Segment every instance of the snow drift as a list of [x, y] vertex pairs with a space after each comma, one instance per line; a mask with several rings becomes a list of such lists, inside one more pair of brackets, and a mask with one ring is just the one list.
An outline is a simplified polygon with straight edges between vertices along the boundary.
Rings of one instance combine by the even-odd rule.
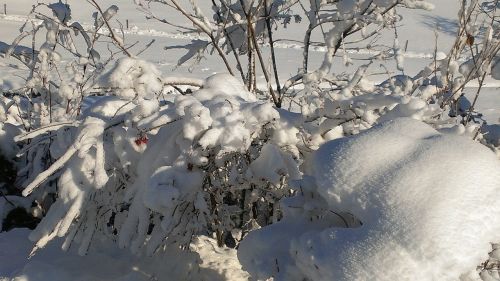
[[454, 280], [476, 275], [475, 268], [488, 258], [488, 253], [491, 249], [490, 243], [500, 240], [500, 165], [494, 154], [485, 147], [464, 137], [441, 134], [428, 125], [412, 119], [403, 118], [383, 123], [356, 136], [326, 142], [316, 153], [314, 159], [315, 181], [307, 177], [297, 185], [297, 196], [283, 202], [284, 218], [278, 223], [249, 234], [241, 244], [238, 255], [244, 269], [259, 279], [273, 276], [278, 280], [413, 280]]

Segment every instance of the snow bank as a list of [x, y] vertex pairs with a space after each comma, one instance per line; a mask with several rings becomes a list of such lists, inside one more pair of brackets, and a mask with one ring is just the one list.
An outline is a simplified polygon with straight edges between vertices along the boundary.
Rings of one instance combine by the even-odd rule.
[[257, 278], [274, 276], [276, 280], [301, 280], [305, 278], [312, 280], [457, 280], [464, 274], [474, 272], [477, 266], [487, 259], [491, 247], [490, 243], [500, 240], [500, 204], [500, 165], [494, 154], [485, 147], [460, 136], [442, 135], [429, 126], [419, 121], [404, 118], [384, 123], [354, 137], [338, 139], [324, 144], [316, 153], [314, 162], [316, 182], [308, 177], [297, 185], [297, 196], [283, 202], [284, 217], [281, 222], [249, 234], [240, 246], [238, 255], [244, 268]]

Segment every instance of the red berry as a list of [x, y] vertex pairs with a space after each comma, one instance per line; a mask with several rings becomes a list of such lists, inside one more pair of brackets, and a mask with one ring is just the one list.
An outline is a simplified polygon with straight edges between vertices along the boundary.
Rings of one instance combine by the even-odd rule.
[[148, 143], [148, 139], [147, 136], [143, 135], [144, 136], [141, 136], [134, 140], [135, 144], [138, 146], [140, 146], [142, 144], [146, 144]]

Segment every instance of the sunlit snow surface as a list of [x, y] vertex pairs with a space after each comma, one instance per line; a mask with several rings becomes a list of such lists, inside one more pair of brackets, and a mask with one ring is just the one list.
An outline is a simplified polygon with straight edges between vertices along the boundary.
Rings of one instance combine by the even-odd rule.
[[[304, 182], [296, 198], [284, 201], [285, 215], [283, 220], [271, 226], [250, 233], [240, 246], [238, 254], [244, 269], [261, 278], [276, 276], [278, 280], [331, 280], [347, 281], [352, 280], [457, 280], [463, 275], [476, 270], [477, 265], [486, 260], [491, 249], [490, 241], [498, 241], [500, 237], [500, 204], [500, 163], [489, 149], [462, 136], [442, 134], [422, 122], [407, 118], [400, 118], [377, 126], [355, 136], [326, 142], [315, 154], [315, 168], [316, 188], [312, 187], [313, 183]], [[351, 214], [361, 221], [362, 225], [355, 225], [351, 228], [344, 228], [330, 212], [336, 214]], [[321, 208], [325, 210], [324, 214], [312, 212]]]
[[[273, 276], [278, 280], [301, 280], [305, 277], [315, 280], [456, 280], [463, 275], [477, 276], [476, 266], [486, 259], [491, 248], [489, 241], [499, 241], [500, 225], [497, 221], [500, 214], [500, 165], [495, 155], [485, 147], [461, 136], [441, 134], [422, 122], [405, 118], [384, 123], [355, 136], [328, 142], [319, 149], [315, 157], [316, 182], [304, 179], [302, 193], [284, 202], [285, 217], [280, 222], [249, 234], [240, 246], [238, 256], [244, 268], [256, 277], [265, 278]], [[216, 247], [215, 240], [201, 237], [190, 246], [200, 254], [181, 253], [178, 249], [169, 249], [157, 259], [133, 255], [104, 241], [96, 241], [87, 256], [78, 256], [72, 248], [67, 254], [59, 251], [61, 240], [54, 241], [29, 260], [25, 260], [33, 244], [27, 239], [28, 231], [23, 228], [0, 234], [0, 271], [4, 277], [15, 277], [19, 280], [156, 280], [247, 280], [249, 275], [241, 269], [234, 250]], [[348, 211], [363, 223], [353, 228], [344, 228], [336, 214]], [[317, 220], [312, 213], [322, 208], [328, 211]]]
[[[323, 147], [317, 159], [318, 187], [312, 191], [325, 207], [339, 209], [346, 206], [364, 223], [360, 228], [340, 229], [334, 215], [320, 222], [311, 222], [291, 214], [279, 223], [251, 234], [242, 247], [240, 258], [245, 268], [257, 276], [267, 277], [273, 275], [285, 281], [306, 276], [314, 280], [454, 280], [472, 270], [484, 260], [491, 249], [489, 242], [500, 242], [500, 223], [493, 223], [499, 216], [499, 167], [487, 149], [460, 138], [442, 135], [419, 122], [399, 121], [372, 130], [358, 137], [330, 143]], [[0, 280], [36, 281], [57, 280], [248, 280], [248, 274], [240, 269], [235, 250], [217, 248], [213, 239], [201, 238], [192, 245], [200, 254], [186, 254], [173, 249], [164, 257], [155, 260], [135, 255], [97, 241], [87, 256], [78, 256], [72, 248], [67, 254], [60, 251], [61, 241], [56, 240], [29, 260], [26, 259], [33, 245], [27, 238], [29, 231], [24, 228], [0, 234]], [[117, 4], [121, 7], [118, 15], [121, 21], [130, 20], [131, 28], [125, 31], [127, 43], [140, 42], [136, 52], [152, 39], [157, 41], [140, 57], [156, 64], [162, 74], [203, 78], [225, 70], [218, 57], [208, 57], [201, 65], [191, 69], [187, 66], [174, 67], [185, 50], [179, 49], [164, 50], [163, 46], [188, 44], [195, 36], [181, 34], [173, 28], [146, 20], [130, 1], [102, 0], [102, 6]], [[436, 26], [440, 27], [437, 48], [445, 53], [451, 45], [456, 26], [455, 18], [458, 7], [456, 0], [435, 0], [436, 10], [430, 13], [418, 11], [402, 11], [406, 21], [399, 30], [400, 44], [408, 42], [408, 50], [405, 54], [405, 70], [410, 76], [430, 62], [435, 44], [433, 31]], [[500, 118], [500, 85], [489, 81], [479, 98], [476, 108], [492, 126], [491, 137], [498, 139]], [[0, 17], [0, 38], [7, 42], [13, 41], [28, 9], [33, 4], [33, 0], [6, 0], [9, 15]], [[292, 76], [300, 65], [301, 50], [299, 45], [282, 41], [277, 47], [277, 57], [280, 63], [279, 71], [282, 79]], [[20, 88], [25, 69], [13, 61], [0, 60], [0, 86], [6, 89]], [[74, 18], [89, 26], [92, 9], [85, 1], [71, 0]], [[322, 48], [312, 47], [311, 66], [319, 65], [323, 57]], [[293, 34], [303, 34], [294, 27], [278, 32], [280, 38], [293, 38]], [[338, 58], [336, 71], [353, 71], [362, 61], [346, 69]], [[473, 98], [476, 88], [466, 88], [467, 97]], [[177, 14], [167, 16], [172, 21], [183, 21]], [[210, 1], [197, 1], [209, 10]], [[379, 82], [388, 77], [379, 75], [372, 78]], [[388, 62], [389, 68], [395, 69], [395, 62]], [[307, 28], [304, 20], [300, 28]], [[330, 160], [340, 158], [344, 160], [336, 162]], [[311, 201], [303, 205], [311, 208]]]

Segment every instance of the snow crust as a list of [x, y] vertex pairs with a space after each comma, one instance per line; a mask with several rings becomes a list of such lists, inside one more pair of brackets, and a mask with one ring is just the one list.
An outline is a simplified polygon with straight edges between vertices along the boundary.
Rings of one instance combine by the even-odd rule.
[[276, 280], [301, 280], [305, 278], [312, 280], [456, 280], [465, 275], [478, 277], [475, 272], [476, 266], [486, 260], [491, 249], [490, 243], [500, 240], [500, 207], [497, 203], [500, 198], [500, 165], [495, 155], [485, 147], [461, 136], [440, 134], [428, 125], [414, 119], [403, 118], [386, 122], [353, 137], [334, 140], [326, 143], [316, 152], [314, 159], [315, 181], [308, 176], [297, 185], [297, 196], [283, 202], [285, 216], [280, 222], [249, 234], [240, 246], [238, 255], [245, 269], [258, 279], [274, 276]]

